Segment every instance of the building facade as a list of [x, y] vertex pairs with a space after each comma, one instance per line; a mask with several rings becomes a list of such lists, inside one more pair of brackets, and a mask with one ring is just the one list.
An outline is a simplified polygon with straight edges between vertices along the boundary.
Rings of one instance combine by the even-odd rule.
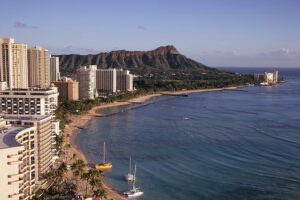
[[75, 101], [79, 100], [79, 83], [70, 79], [61, 79], [63, 80], [53, 82], [53, 83], [58, 89], [59, 94], [59, 98], [62, 99], [66, 100]]
[[10, 38], [1, 39], [0, 37], [0, 81], [2, 82], [6, 82], [8, 87], [11, 88], [27, 88], [28, 86], [28, 69], [27, 48], [27, 44], [22, 44], [16, 43], [15, 44], [14, 39]]
[[117, 72], [117, 91], [123, 92], [126, 91], [133, 91], [133, 75], [129, 73], [131, 72], [128, 70], [118, 69]]
[[59, 58], [57, 57], [52, 57], [51, 55], [50, 60], [50, 80], [51, 82], [58, 81], [60, 78], [59, 63]]
[[28, 49], [28, 76], [29, 80], [28, 81], [29, 87], [46, 88], [50, 87], [50, 59], [49, 55], [48, 50], [38, 46]]
[[87, 67], [86, 66], [82, 66], [77, 70], [76, 74], [76, 78], [79, 83], [79, 95], [80, 99], [94, 99], [97, 95], [97, 93], [112, 94], [118, 92], [133, 91], [133, 76], [128, 70], [118, 69], [97, 69], [97, 65], [91, 65]]
[[115, 69], [98, 69], [96, 72], [96, 87], [99, 93], [116, 93], [117, 89], [117, 70]]
[[53, 132], [52, 125], [53, 117], [50, 115], [42, 115], [44, 116], [36, 115], [32, 116], [24, 115], [14, 116], [4, 116], [7, 123], [15, 127], [21, 126], [22, 127], [34, 127], [36, 131], [32, 138], [29, 142], [31, 146], [30, 147], [34, 153], [32, 163], [35, 162], [35, 185], [38, 186], [44, 183], [43, 175], [49, 172], [52, 165], [52, 159], [54, 155], [53, 142]]
[[58, 92], [56, 87], [51, 87], [47, 89], [24, 89], [2, 90], [0, 92], [0, 113], [8, 115], [44, 115], [53, 114], [53, 113], [57, 107], [58, 103]]
[[21, 199], [28, 200], [32, 198], [36, 189], [37, 171], [36, 143], [35, 141], [36, 131], [35, 127], [27, 126], [13, 126], [7, 125], [3, 118], [0, 118], [0, 176], [0, 186], [1, 190], [0, 195], [0, 199], [13, 199], [17, 200]]
[[96, 74], [97, 66], [95, 65], [91, 65], [89, 66], [81, 66], [78, 70], [77, 68], [76, 75], [77, 80], [79, 83], [79, 98], [82, 99], [93, 99], [97, 97], [96, 80]]

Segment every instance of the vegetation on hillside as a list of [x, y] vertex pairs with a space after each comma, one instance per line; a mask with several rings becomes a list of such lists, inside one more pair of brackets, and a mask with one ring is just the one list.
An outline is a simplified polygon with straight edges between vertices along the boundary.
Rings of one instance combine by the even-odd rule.
[[61, 70], [62, 74], [69, 73], [67, 74], [74, 73], [79, 66], [96, 65], [100, 68], [120, 68], [133, 70], [138, 69], [153, 69], [162, 70], [185, 69], [191, 69], [198, 70], [204, 72], [215, 70], [208, 67], [203, 64], [188, 58], [178, 52], [178, 51], [174, 46], [170, 45], [171, 46], [163, 46], [153, 50], [149, 51], [128, 51], [124, 50], [114, 51], [107, 53], [101, 53], [93, 55], [78, 55], [74, 54], [68, 55], [56, 55], [59, 57]]

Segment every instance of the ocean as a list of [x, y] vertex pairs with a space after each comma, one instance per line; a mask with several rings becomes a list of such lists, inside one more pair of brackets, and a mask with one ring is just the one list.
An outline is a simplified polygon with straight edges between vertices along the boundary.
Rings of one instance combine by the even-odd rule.
[[[124, 180], [124, 175], [128, 172], [129, 156], [137, 166], [137, 180], [136, 185], [146, 193], [139, 199], [150, 200], [237, 200], [269, 199], [276, 200], [300, 199], [300, 69], [279, 69], [279, 73], [286, 78], [286, 83], [271, 87], [249, 87], [238, 90], [189, 94], [189, 97], [158, 97], [152, 100], [152, 104], [137, 109], [129, 110], [125, 107], [104, 110], [108, 113], [124, 110], [119, 114], [101, 118], [94, 118], [87, 127], [79, 132], [76, 139], [76, 143], [92, 165], [102, 159], [103, 142], [106, 142], [108, 159], [113, 163], [113, 170], [105, 175], [107, 183], [115, 190], [120, 193], [128, 190], [132, 186]], [[267, 69], [255, 68], [226, 68], [226, 70], [244, 73], [262, 72]]]

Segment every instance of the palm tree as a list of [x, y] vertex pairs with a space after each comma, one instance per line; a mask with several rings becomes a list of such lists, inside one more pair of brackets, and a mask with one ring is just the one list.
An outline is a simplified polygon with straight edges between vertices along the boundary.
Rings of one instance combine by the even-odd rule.
[[64, 190], [63, 194], [65, 194], [65, 196], [69, 196], [71, 198], [75, 197], [77, 186], [77, 185], [71, 182], [67, 182], [67, 184], [66, 182], [64, 186]]
[[85, 166], [86, 166], [83, 160], [79, 159], [80, 160], [76, 160], [76, 162], [71, 165], [71, 168], [73, 172], [76, 177], [81, 176], [84, 171]]
[[95, 187], [97, 188], [101, 188], [102, 186], [102, 182], [100, 178], [98, 177], [97, 176], [97, 175], [92, 174], [92, 175], [89, 182], [90, 185], [92, 190], [93, 191]]
[[106, 198], [106, 191], [102, 188], [100, 189], [98, 189], [93, 191], [94, 197], [98, 197], [102, 199], [102, 198]]
[[81, 177], [82, 180], [86, 181], [85, 196], [87, 196], [88, 184], [92, 176], [92, 173], [90, 169], [89, 171], [82, 174]]

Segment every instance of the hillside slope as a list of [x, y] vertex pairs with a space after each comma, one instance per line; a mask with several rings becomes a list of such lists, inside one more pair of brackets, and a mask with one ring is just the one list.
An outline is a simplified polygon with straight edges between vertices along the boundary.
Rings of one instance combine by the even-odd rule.
[[101, 53], [94, 55], [78, 55], [74, 54], [68, 55], [57, 55], [60, 59], [61, 72], [67, 72], [71, 73], [75, 71], [79, 66], [88, 65], [96, 65], [100, 68], [120, 68], [131, 69], [135, 71], [134, 69], [175, 70], [195, 70], [201, 72], [218, 71], [203, 64], [195, 61], [186, 57], [178, 52], [178, 51], [174, 46], [170, 45], [171, 46], [163, 46], [151, 51], [126, 51], [124, 50], [114, 51], [107, 53]]

